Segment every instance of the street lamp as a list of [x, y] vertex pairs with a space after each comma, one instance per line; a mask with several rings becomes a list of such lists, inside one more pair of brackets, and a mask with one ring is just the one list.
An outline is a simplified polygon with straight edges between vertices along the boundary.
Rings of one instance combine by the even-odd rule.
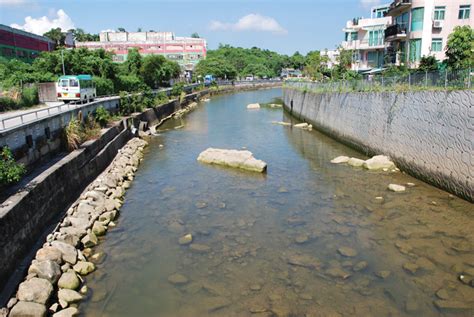
[[63, 75], [66, 75], [65, 71], [64, 56], [63, 51], [64, 53], [64, 49], [68, 50], [72, 50], [72, 48], [61, 48], [61, 52], [62, 66]]

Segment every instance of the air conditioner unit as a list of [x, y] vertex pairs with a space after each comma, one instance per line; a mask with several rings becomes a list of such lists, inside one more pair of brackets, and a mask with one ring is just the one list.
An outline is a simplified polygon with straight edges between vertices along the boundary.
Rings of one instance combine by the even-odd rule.
[[439, 20], [434, 20], [433, 23], [433, 28], [442, 28], [443, 26], [443, 22], [445, 21]]

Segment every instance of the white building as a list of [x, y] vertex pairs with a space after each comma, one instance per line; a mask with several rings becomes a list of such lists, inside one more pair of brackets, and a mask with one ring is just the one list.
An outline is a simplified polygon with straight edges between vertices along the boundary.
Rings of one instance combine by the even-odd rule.
[[473, 4], [473, 0], [396, 0], [391, 3], [386, 15], [392, 18], [392, 22], [385, 32], [385, 40], [387, 43], [387, 62], [398, 65], [405, 64], [411, 67], [417, 67], [422, 56], [434, 55], [438, 61], [444, 60], [447, 41], [455, 26], [462, 25], [469, 25], [474, 28], [474, 20], [471, 13]]
[[342, 43], [342, 49], [353, 50], [352, 64], [351, 69], [355, 71], [364, 72], [380, 68], [384, 65], [385, 43], [385, 30], [391, 23], [392, 17], [383, 17], [389, 9], [389, 4], [373, 7], [371, 10], [371, 18], [357, 18], [347, 21], [345, 28], [343, 30], [345, 33], [345, 39]]

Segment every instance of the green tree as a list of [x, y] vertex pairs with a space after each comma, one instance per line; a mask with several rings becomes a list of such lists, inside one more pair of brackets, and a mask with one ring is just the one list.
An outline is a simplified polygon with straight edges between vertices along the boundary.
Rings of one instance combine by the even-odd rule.
[[227, 60], [223, 58], [209, 58], [200, 61], [197, 65], [194, 72], [198, 75], [205, 76], [209, 74], [214, 76], [217, 78], [222, 78], [233, 79], [237, 76], [237, 71], [235, 67]]
[[191, 38], [200, 38], [199, 34], [196, 32], [195, 32], [191, 34]]
[[47, 32], [43, 34], [45, 36], [49, 38], [55, 42], [57, 46], [64, 46], [65, 42], [66, 34], [62, 32], [61, 28], [57, 27], [59, 28], [54, 28]]
[[474, 30], [468, 25], [463, 26], [456, 26], [453, 31], [448, 37], [446, 53], [447, 60], [446, 61], [449, 68], [457, 69], [472, 68], [474, 65]]
[[320, 51], [312, 51], [307, 54], [306, 59], [306, 63], [304, 67], [304, 71], [303, 71], [305, 75], [310, 77], [315, 80], [321, 80], [327, 71], [327, 63], [329, 60], [327, 56], [321, 56]]
[[117, 32], [126, 32], [126, 29], [122, 27], [118, 27], [117, 30]]
[[148, 85], [151, 88], [157, 88], [165, 82], [169, 81], [169, 80], [178, 76], [180, 72], [180, 68], [178, 64], [174, 62], [167, 60], [164, 56], [158, 55], [150, 55], [143, 58], [142, 67], [141, 65], [140, 74], [143, 79], [144, 83]]
[[303, 69], [303, 68], [305, 64], [305, 57], [302, 55], [297, 51], [291, 57], [291, 66], [296, 69]]
[[438, 63], [437, 59], [433, 56], [424, 56], [420, 59], [420, 63], [418, 69], [418, 70], [423, 71], [434, 71], [438, 69]]
[[125, 71], [125, 73], [134, 75], [138, 75], [140, 71], [142, 64], [142, 57], [139, 52], [137, 48], [133, 48], [128, 51], [128, 54], [126, 62], [122, 64], [122, 66]]

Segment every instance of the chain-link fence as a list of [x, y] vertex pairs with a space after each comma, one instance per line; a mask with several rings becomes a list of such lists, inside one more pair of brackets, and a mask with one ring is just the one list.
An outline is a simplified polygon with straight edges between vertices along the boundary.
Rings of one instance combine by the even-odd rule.
[[416, 72], [401, 76], [370, 75], [364, 79], [329, 81], [314, 82], [308, 81], [286, 81], [285, 85], [289, 87], [316, 92], [346, 92], [357, 91], [361, 92], [366, 91], [396, 91], [413, 90], [436, 89], [472, 89], [472, 82], [473, 72], [470, 70], [447, 70], [427, 72]]

